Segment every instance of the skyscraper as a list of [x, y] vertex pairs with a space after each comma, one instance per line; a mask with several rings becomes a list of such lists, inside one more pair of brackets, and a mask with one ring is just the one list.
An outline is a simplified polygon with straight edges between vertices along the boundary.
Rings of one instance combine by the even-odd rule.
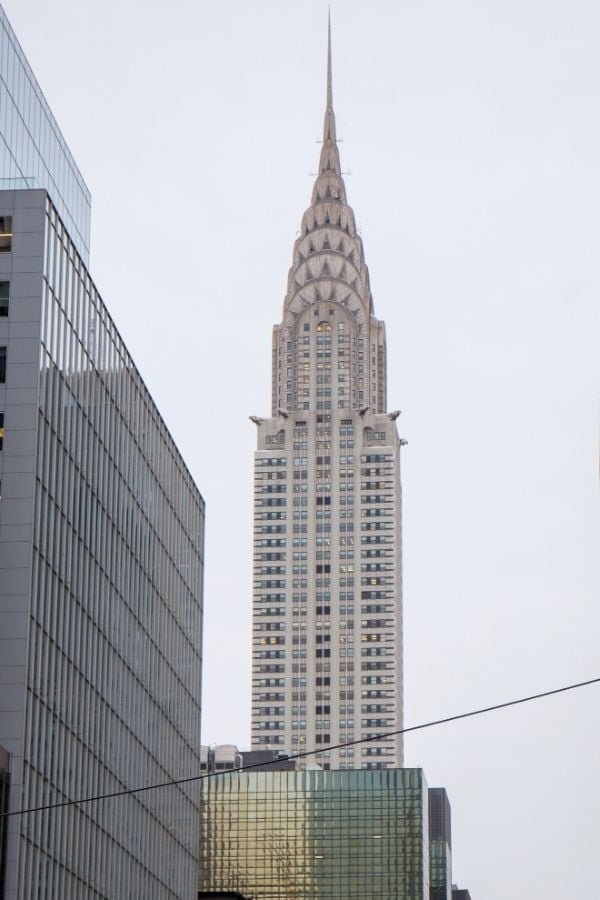
[[[6, 900], [141, 897], [180, 900], [195, 897], [199, 807], [197, 785], [184, 785], [92, 802], [68, 802], [195, 775], [200, 771], [200, 707], [204, 502], [87, 269], [85, 188], [67, 164], [71, 157], [0, 8], [3, 77], [0, 119], [6, 125], [7, 93], [11, 91], [10, 135], [3, 136], [0, 168], [0, 204], [0, 779], [9, 814], [0, 830], [1, 875]], [[34, 105], [33, 124], [46, 115], [53, 128], [14, 141]], [[18, 811], [56, 804], [60, 807], [23, 815]]]
[[[252, 746], [295, 751], [369, 737], [402, 727], [402, 619], [400, 441], [396, 427], [397, 411], [387, 412], [385, 326], [375, 315], [363, 247], [346, 194], [338, 150], [332, 90], [331, 32], [328, 41], [326, 110], [318, 176], [295, 243], [281, 322], [273, 328], [271, 418], [252, 417], [258, 428], [255, 458], [253, 631]], [[360, 747], [320, 752], [318, 759], [325, 768], [388, 768], [402, 766], [402, 738], [377, 738]]]

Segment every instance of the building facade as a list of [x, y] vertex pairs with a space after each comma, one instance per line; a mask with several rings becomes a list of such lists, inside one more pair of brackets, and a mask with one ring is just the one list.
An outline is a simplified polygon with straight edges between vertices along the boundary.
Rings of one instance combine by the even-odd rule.
[[398, 769], [387, 771], [328, 771], [318, 769], [301, 771], [263, 771], [219, 774], [202, 782], [202, 803], [199, 896], [216, 896], [225, 891], [248, 900], [303, 900], [349, 898], [376, 900], [429, 900], [428, 817], [427, 787], [421, 769]]
[[[196, 775], [200, 768], [200, 700], [204, 503], [52, 201], [45, 190], [0, 191], [0, 279], [7, 302], [0, 320], [0, 412], [3, 428], [0, 462], [0, 744], [10, 755], [10, 812]], [[72, 900], [103, 897], [191, 898], [195, 888], [199, 808], [197, 786], [193, 784], [8, 818], [5, 900], [44, 896]]]
[[47, 190], [79, 253], [86, 265], [89, 261], [91, 198], [87, 187], [1, 5], [0, 6], [0, 189], [39, 187]]
[[[362, 242], [346, 194], [338, 150], [332, 97], [331, 42], [329, 37], [326, 110], [318, 176], [295, 243], [281, 323], [273, 331], [272, 417], [251, 417], [257, 426], [254, 518], [252, 746], [294, 751], [317, 747], [321, 764], [334, 769], [389, 768], [402, 766], [402, 737], [376, 737], [403, 727], [400, 441], [396, 426], [397, 411], [387, 412], [385, 326], [375, 315]], [[372, 739], [362, 747], [327, 750], [326, 746], [366, 738]]]

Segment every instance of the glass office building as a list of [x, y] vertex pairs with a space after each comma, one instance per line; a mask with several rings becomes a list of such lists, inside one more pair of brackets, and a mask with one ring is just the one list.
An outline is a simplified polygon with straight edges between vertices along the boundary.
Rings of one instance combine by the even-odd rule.
[[0, 189], [31, 187], [45, 188], [51, 196], [61, 218], [65, 223], [75, 246], [85, 263], [89, 260], [91, 202], [90, 194], [28, 62], [0, 4]]
[[[200, 770], [200, 698], [204, 503], [111, 318], [58, 211], [45, 190], [0, 191], [0, 295], [6, 298], [0, 317], [0, 667], [0, 744], [10, 755], [10, 811], [25, 809], [192, 776]], [[136, 897], [187, 900], [195, 896], [199, 809], [197, 785], [192, 784], [8, 818], [5, 900], [45, 897], [63, 900]]]
[[202, 782], [202, 797], [199, 896], [209, 896], [228, 891], [250, 900], [298, 900], [356, 898], [360, 900], [429, 900], [428, 813], [427, 785], [420, 769], [316, 771], [260, 771], [244, 773], [221, 773]]

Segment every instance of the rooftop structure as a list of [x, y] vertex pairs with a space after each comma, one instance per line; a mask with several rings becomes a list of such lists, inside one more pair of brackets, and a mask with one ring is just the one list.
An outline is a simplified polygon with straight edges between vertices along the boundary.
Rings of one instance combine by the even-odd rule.
[[239, 750], [237, 746], [229, 744], [210, 746], [203, 745], [201, 749], [202, 764], [201, 768], [202, 772], [211, 773], [254, 768], [258, 771], [294, 771], [303, 768], [318, 769], [322, 768], [311, 759], [305, 763], [295, 759], [290, 759], [282, 751], [267, 750]]

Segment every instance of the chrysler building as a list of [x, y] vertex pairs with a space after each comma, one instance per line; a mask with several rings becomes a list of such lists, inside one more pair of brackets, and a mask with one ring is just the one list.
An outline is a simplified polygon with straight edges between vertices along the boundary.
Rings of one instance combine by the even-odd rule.
[[[272, 409], [270, 418], [251, 417], [257, 426], [254, 513], [252, 747], [292, 753], [317, 748], [316, 762], [327, 769], [396, 768], [403, 765], [402, 737], [376, 737], [403, 727], [401, 517], [400, 440], [396, 426], [397, 411], [387, 412], [385, 325], [376, 317], [364, 252], [341, 172], [332, 95], [331, 35], [329, 30], [326, 106], [319, 170], [294, 248], [281, 322], [274, 326], [272, 352]], [[329, 751], [329, 746], [371, 737], [368, 743]]]

